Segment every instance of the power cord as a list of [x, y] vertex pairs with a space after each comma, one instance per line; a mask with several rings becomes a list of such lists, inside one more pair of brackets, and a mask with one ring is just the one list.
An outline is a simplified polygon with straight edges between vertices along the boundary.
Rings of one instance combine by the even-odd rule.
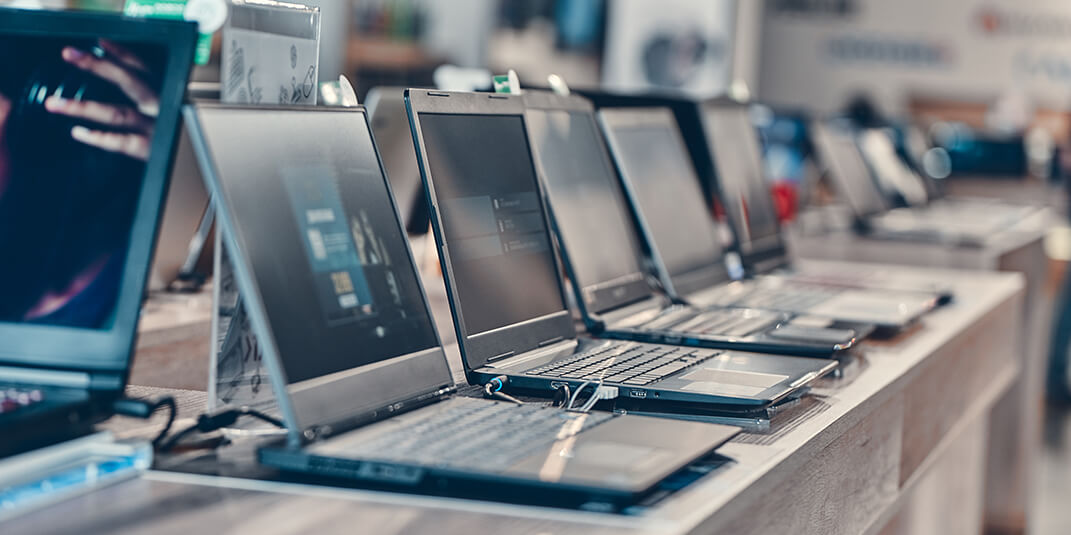
[[[598, 382], [585, 381], [573, 392], [563, 410], [588, 413], [599, 400], [610, 400], [618, 397], [619, 391], [617, 387], [603, 385], [601, 378]], [[594, 388], [590, 398], [584, 404], [579, 407], [574, 408], [575, 402], [587, 386], [593, 386]]]
[[168, 418], [165, 426], [151, 442], [156, 448], [170, 430], [177, 416], [177, 405], [175, 399], [168, 395], [155, 401], [127, 398], [121, 398], [113, 402], [113, 411], [120, 415], [144, 419], [148, 419], [160, 408], [165, 407], [169, 409]]
[[485, 397], [492, 399], [498, 399], [518, 404], [524, 404], [520, 400], [501, 391], [502, 389], [508, 381], [508, 377], [504, 376], [498, 376], [485, 383], [484, 392]]
[[280, 428], [285, 428], [285, 424], [276, 418], [251, 408], [243, 406], [238, 408], [225, 410], [214, 414], [203, 414], [197, 417], [197, 423], [182, 429], [166, 440], [156, 445], [158, 451], [167, 452], [174, 448], [177, 443], [187, 436], [195, 432], [202, 433], [208, 433], [213, 432], [233, 424], [242, 416], [249, 416], [268, 423]]

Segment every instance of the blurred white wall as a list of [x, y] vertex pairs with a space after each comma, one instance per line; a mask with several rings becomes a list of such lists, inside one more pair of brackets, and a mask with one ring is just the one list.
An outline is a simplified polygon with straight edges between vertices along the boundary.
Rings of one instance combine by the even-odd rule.
[[861, 91], [869, 92], [886, 112], [902, 112], [911, 94], [988, 102], [1010, 94], [1023, 95], [1036, 104], [1062, 109], [1071, 108], [1071, 0], [766, 0], [764, 9], [758, 95], [771, 103], [828, 112], [838, 109], [853, 95]]

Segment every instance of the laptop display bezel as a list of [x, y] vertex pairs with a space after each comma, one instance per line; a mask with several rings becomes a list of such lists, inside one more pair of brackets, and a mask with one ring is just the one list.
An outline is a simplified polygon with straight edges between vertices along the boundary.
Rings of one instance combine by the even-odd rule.
[[[724, 249], [719, 257], [710, 259], [707, 265], [683, 273], [671, 273], [655, 243], [654, 233], [645, 219], [640, 208], [639, 192], [633, 187], [625, 169], [620, 163], [622, 159], [615, 129], [634, 127], [652, 127], [665, 128], [672, 133], [673, 143], [678, 146], [683, 157], [688, 158], [688, 151], [672, 111], [663, 107], [645, 108], [603, 108], [599, 110], [598, 117], [611, 152], [614, 158], [624, 191], [629, 200], [660, 280], [670, 296], [681, 297], [731, 280], [728, 269], [724, 262]], [[680, 227], [682, 232], [686, 232], [689, 225], [717, 225], [713, 217], [708, 215], [707, 221], [681, 221]], [[700, 182], [694, 175], [688, 178], [694, 181], [698, 190]], [[687, 161], [686, 168], [695, 170]], [[708, 206], [704, 201], [704, 209]]]
[[[557, 220], [554, 203], [548, 187], [544, 183], [545, 202], [554, 232], [558, 239], [560, 255], [573, 288], [577, 304], [585, 318], [592, 314], [598, 314], [651, 297], [655, 294], [646, 279], [648, 273], [642, 269], [645, 259], [636, 227], [628, 230], [635, 238], [633, 244], [636, 248], [632, 252], [641, 270], [609, 281], [586, 282], [581, 285], [570, 257], [586, 254], [585, 251], [571, 250]], [[580, 114], [589, 121], [597, 140], [598, 151], [590, 158], [602, 158], [616, 185], [620, 188], [620, 181], [616, 174], [614, 163], [608, 151], [595, 115], [595, 107], [589, 99], [575, 95], [562, 95], [541, 91], [527, 91], [523, 94], [527, 110], [554, 111]], [[614, 202], [622, 203], [620, 207], [632, 219], [633, 215], [622, 190], [620, 195]], [[546, 181], [546, 172], [537, 156], [534, 160], [539, 174]], [[533, 142], [533, 154], [537, 151]], [[636, 224], [633, 219], [628, 224]]]
[[[245, 237], [238, 234], [226, 189], [221, 187], [211, 148], [202, 125], [201, 114], [218, 110], [281, 114], [294, 113], [346, 114], [360, 120], [368, 130], [380, 173], [400, 233], [404, 236], [404, 226], [372, 134], [366, 110], [361, 106], [347, 108], [325, 107], [248, 106], [200, 103], [184, 107], [184, 114], [205, 180], [215, 199], [224, 243], [230, 255], [236, 281], [249, 317], [252, 330], [258, 339], [280, 409], [286, 421], [292, 446], [307, 440], [302, 431], [358, 418], [363, 415], [386, 408], [391, 412], [402, 410], [407, 402], [449, 389], [454, 384], [438, 332], [434, 330], [435, 345], [430, 348], [303, 381], [289, 385], [255, 274], [256, 269], [246, 255]], [[425, 290], [417, 272], [417, 283], [429, 321], [434, 321]], [[415, 271], [416, 266], [411, 249], [407, 245], [407, 259]], [[337, 135], [337, 132], [326, 131], [323, 135]]]
[[117, 380], [93, 382], [94, 386], [119, 391], [125, 386], [132, 359], [138, 321], [169, 180], [170, 170], [177, 142], [180, 111], [193, 58], [197, 25], [188, 22], [135, 19], [96, 13], [53, 11], [36, 11], [0, 8], [0, 34], [44, 38], [106, 38], [158, 45], [167, 49], [167, 60], [159, 99], [160, 107], [154, 125], [154, 132], [135, 211], [111, 328], [75, 328], [35, 324], [0, 322], [0, 366], [38, 367], [111, 376]]
[[[487, 331], [470, 333], [465, 323], [449, 249], [449, 244], [445, 243], [444, 226], [435, 191], [435, 180], [431, 173], [426, 146], [420, 123], [420, 114], [508, 116], [519, 116], [535, 180], [536, 192], [541, 204], [548, 240], [552, 238], [547, 216], [541, 178], [529, 145], [527, 127], [524, 115], [524, 101], [517, 95], [451, 92], [417, 89], [406, 89], [406, 101], [419, 165], [424, 183], [435, 238], [442, 265], [442, 270], [462, 359], [467, 371], [477, 369], [493, 361], [503, 359], [558, 342], [576, 338], [577, 332], [564, 293], [560, 270], [555, 268], [555, 276], [563, 308], [554, 312]], [[556, 252], [552, 246], [550, 250], [555, 266], [561, 265]], [[516, 284], [524, 284], [524, 280], [518, 280]]]
[[[735, 247], [744, 265], [757, 271], [765, 271], [758, 266], [783, 265], [789, 262], [788, 252], [778, 223], [778, 232], [752, 240], [745, 241], [743, 237], [748, 234], [738, 227], [738, 223], [732, 216], [725, 214], [736, 241]], [[724, 210], [728, 209], [724, 201], [727, 197], [722, 182], [718, 155], [715, 148], [714, 131], [711, 124], [712, 119], [707, 113], [708, 109], [722, 109], [749, 113], [749, 105], [726, 98], [717, 98], [704, 101], [696, 108], [704, 133], [707, 148], [713, 164], [712, 177], [716, 200], [721, 203]], [[742, 133], [749, 136], [752, 142], [756, 144], [757, 154], [762, 155], [760, 142], [757, 131]], [[759, 172], [758, 176], [765, 179], [761, 158], [759, 162], [750, 162], [758, 166]], [[739, 157], [739, 155], [729, 155], [729, 157]], [[778, 214], [774, 213], [773, 216], [776, 220]], [[769, 187], [764, 189], [769, 193]]]

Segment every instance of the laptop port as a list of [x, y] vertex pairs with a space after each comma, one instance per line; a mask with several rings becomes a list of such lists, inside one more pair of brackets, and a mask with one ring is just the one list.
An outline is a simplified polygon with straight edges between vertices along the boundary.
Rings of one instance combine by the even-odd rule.
[[647, 394], [646, 391], [640, 390], [630, 390], [629, 392], [629, 396], [633, 398], [645, 398]]

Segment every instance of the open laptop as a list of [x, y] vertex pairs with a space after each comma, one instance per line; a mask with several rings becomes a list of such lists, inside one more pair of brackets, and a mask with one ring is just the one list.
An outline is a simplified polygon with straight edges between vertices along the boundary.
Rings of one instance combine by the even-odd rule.
[[765, 355], [580, 337], [566, 303], [556, 256], [544, 211], [542, 194], [525, 127], [524, 100], [520, 96], [480, 93], [459, 93], [409, 89], [406, 96], [432, 215], [432, 222], [460, 348], [470, 382], [483, 384], [495, 377], [504, 377], [505, 387], [548, 397], [564, 384], [576, 391], [586, 383], [606, 386], [609, 398], [642, 400], [653, 411], [736, 414], [761, 411], [800, 392], [808, 383], [837, 368], [835, 361]]
[[373, 135], [380, 152], [394, 194], [398, 200], [400, 211], [408, 233], [412, 235], [422, 235], [428, 233], [429, 221], [420, 173], [412, 145], [412, 138], [404, 101], [404, 87], [377, 86], [369, 90], [365, 102], [371, 121]]
[[[771, 277], [726, 282], [722, 251], [715, 233], [715, 224], [704, 200], [673, 115], [665, 108], [603, 108], [598, 114], [619, 170], [620, 176], [650, 249], [661, 282], [671, 296], [698, 306], [727, 305], [786, 311], [808, 315], [815, 326], [823, 326], [833, 321], [871, 323], [886, 331], [901, 329], [935, 306], [937, 298], [930, 294], [793, 283], [787, 279]], [[774, 226], [755, 227], [750, 235], [757, 243], [760, 229], [779, 241]], [[754, 206], [742, 205], [739, 209], [745, 213], [753, 211]]]
[[[0, 9], [0, 54], [6, 61], [0, 80], [0, 210], [0, 248], [5, 258], [0, 270], [0, 424], [0, 456], [89, 432], [93, 423], [111, 416], [113, 402], [122, 396], [129, 373], [139, 314], [168, 177], [182, 99], [193, 56], [195, 25], [188, 23], [133, 20], [97, 14]], [[115, 83], [83, 69], [106, 66], [108, 74], [127, 73], [136, 60], [144, 77], [125, 92]], [[107, 116], [92, 111], [129, 110], [127, 118], [137, 117], [139, 132], [109, 124]], [[135, 111], [135, 97], [159, 105], [155, 118]], [[90, 118], [74, 119], [78, 111], [89, 111]]]
[[868, 128], [858, 132], [856, 137], [859, 148], [868, 164], [872, 176], [892, 206], [899, 206], [889, 210], [883, 218], [904, 217], [924, 220], [928, 225], [946, 228], [964, 228], [983, 236], [1008, 229], [1036, 210], [1036, 207], [1003, 203], [996, 199], [982, 199], [960, 200], [942, 198], [934, 187], [933, 180], [912, 168], [898, 150], [893, 138], [895, 132], [890, 129]]
[[521, 494], [543, 501], [630, 503], [677, 470], [718, 447], [738, 431], [730, 427], [606, 413], [569, 412], [544, 406], [455, 397], [456, 388], [424, 294], [363, 108], [251, 108], [199, 105], [184, 110], [204, 174], [218, 203], [224, 240], [232, 254], [235, 276], [257, 336], [288, 433], [286, 443], [259, 449], [260, 462], [283, 470], [376, 486], [431, 492]]
[[[582, 318], [589, 330], [605, 337], [660, 343], [681, 343], [700, 346], [828, 358], [841, 355], [854, 345], [856, 338], [869, 332], [871, 326], [845, 325], [821, 328], [794, 325], [792, 314], [765, 310], [719, 307], [703, 310], [672, 302], [652, 286], [644, 260], [644, 254], [629, 209], [597, 123], [591, 102], [581, 96], [564, 96], [545, 92], [525, 91], [526, 122], [536, 163], [540, 167], [551, 221]], [[725, 281], [730, 281], [727, 270], [721, 273]]]
[[[925, 212], [909, 208], [893, 209], [889, 201], [871, 174], [874, 166], [869, 163], [861, 149], [854, 130], [845, 125], [816, 121], [811, 127], [816, 153], [835, 188], [848, 205], [855, 218], [857, 230], [871, 237], [885, 239], [938, 243], [961, 246], [980, 247], [989, 242], [994, 234], [1007, 230], [1011, 222], [998, 220], [985, 221], [985, 216], [970, 216], [962, 212], [957, 216], [927, 216]], [[890, 147], [871, 151], [878, 156], [877, 166], [894, 169], [890, 172], [898, 175], [901, 164], [895, 152], [889, 152]], [[866, 136], [871, 147], [883, 146], [882, 137]], [[878, 136], [885, 136], [881, 132], [875, 131]]]
[[938, 304], [948, 302], [952, 296], [950, 291], [930, 286], [913, 286], [894, 281], [871, 269], [841, 270], [831, 273], [795, 269], [786, 247], [772, 196], [762, 170], [758, 136], [750, 117], [750, 107], [734, 101], [714, 99], [701, 103], [702, 125], [714, 171], [712, 179], [715, 201], [732, 227], [741, 261], [748, 275], [754, 278], [780, 278], [800, 291], [816, 287], [823, 291], [827, 287], [867, 289], [903, 292], [906, 299], [935, 299]]

